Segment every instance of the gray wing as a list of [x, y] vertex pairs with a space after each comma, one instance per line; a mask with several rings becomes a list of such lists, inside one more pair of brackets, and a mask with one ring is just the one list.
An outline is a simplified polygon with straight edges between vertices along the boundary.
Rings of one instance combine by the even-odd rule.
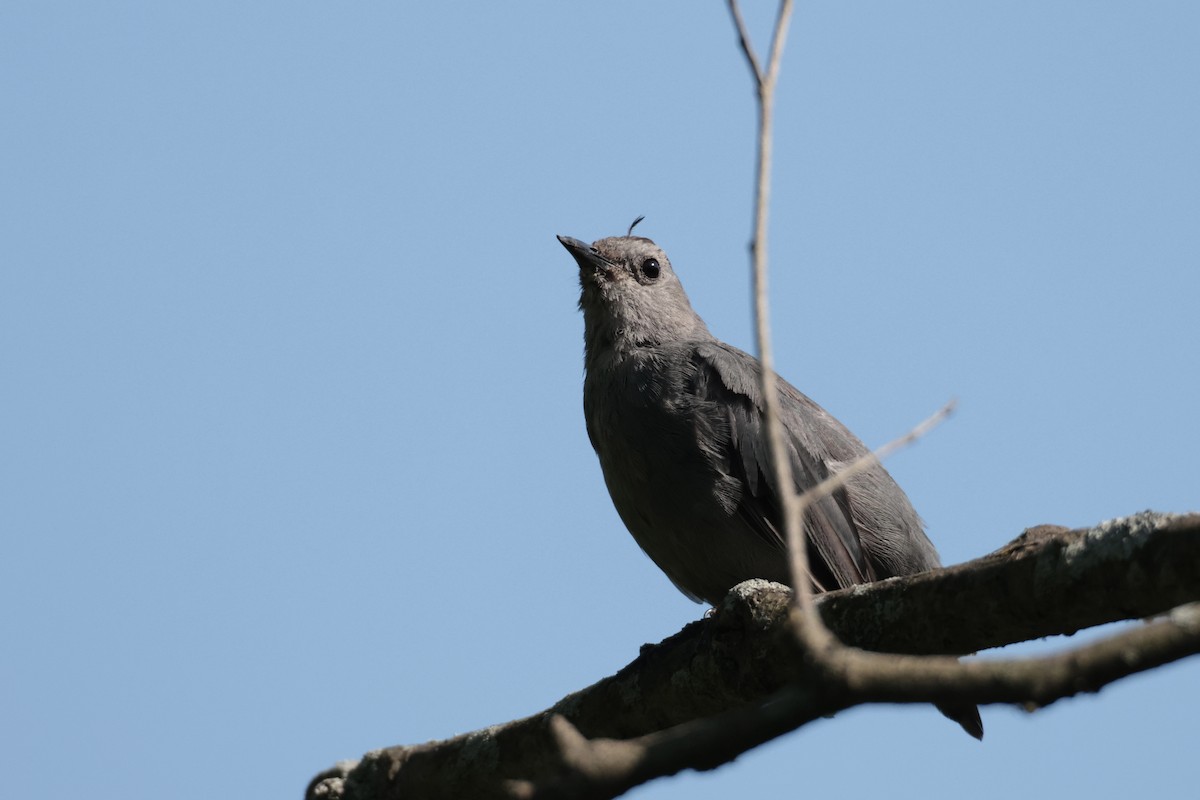
[[[813, 506], [804, 522], [809, 541], [810, 566], [817, 589], [833, 588], [938, 566], [937, 556], [907, 498], [880, 466]], [[772, 484], [766, 449], [758, 361], [744, 352], [718, 342], [699, 346], [692, 359], [698, 437], [711, 444], [706, 453], [726, 478], [727, 500], [754, 531], [784, 551], [776, 488]], [[849, 463], [868, 452], [861, 442], [834, 418], [784, 380], [778, 382], [794, 482], [799, 492], [810, 488], [842, 464]], [[938, 704], [939, 710], [978, 740], [983, 738], [983, 727], [977, 706], [966, 704]], [[874, 519], [874, 527], [856, 522], [854, 511]]]
[[[749, 354], [719, 342], [701, 344], [693, 351], [689, 390], [694, 399], [697, 436], [707, 457], [724, 477], [721, 502], [773, 546], [786, 552], [778, 490], [769, 462], [764, 414], [759, 386], [760, 364]], [[805, 520], [812, 576], [817, 588], [825, 590], [871, 581], [876, 578], [853, 517], [847, 490], [843, 488], [811, 505]], [[825, 411], [780, 378], [781, 414], [785, 429], [793, 480], [798, 493], [809, 489], [831, 474], [830, 464], [843, 460], [847, 454], [863, 446]], [[844, 452], [830, 453], [826, 439], [849, 436]]]

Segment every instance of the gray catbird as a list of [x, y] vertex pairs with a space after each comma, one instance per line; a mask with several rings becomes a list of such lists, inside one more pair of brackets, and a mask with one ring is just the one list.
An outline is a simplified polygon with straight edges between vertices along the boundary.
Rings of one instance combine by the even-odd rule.
[[[735, 584], [756, 577], [789, 584], [789, 571], [775, 479], [768, 458], [758, 359], [715, 338], [693, 309], [664, 251], [648, 238], [629, 235], [601, 239], [590, 245], [569, 237], [557, 237], [579, 265], [585, 346], [584, 408], [588, 433], [617, 512], [639, 545], [684, 594], [716, 606]], [[813, 589], [823, 591], [939, 567], [939, 558], [907, 496], [880, 465], [851, 480], [848, 486], [814, 503], [805, 519]], [[790, 384], [779, 379], [779, 396], [795, 489], [802, 492], [869, 451], [846, 427]], [[941, 709], [972, 735], [982, 738], [982, 724], [974, 705]]]

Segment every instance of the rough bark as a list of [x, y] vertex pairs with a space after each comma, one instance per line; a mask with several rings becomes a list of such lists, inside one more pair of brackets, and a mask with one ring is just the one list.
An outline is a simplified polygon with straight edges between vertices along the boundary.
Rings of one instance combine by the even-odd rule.
[[[907, 688], [855, 682], [853, 674], [837, 691], [817, 691], [788, 623], [790, 590], [777, 584], [751, 580], [735, 588], [715, 615], [693, 623], [658, 645], [648, 646], [626, 668], [532, 716], [437, 742], [383, 749], [317, 776], [310, 785], [308, 797], [403, 798], [550, 796], [582, 796], [611, 797], [642, 780], [681, 769], [714, 767], [745, 749], [815, 718], [861, 702], [942, 699], [1041, 705], [1080, 691], [1090, 691], [1130, 673], [1200, 650], [1200, 628], [1187, 619], [1161, 635], [1127, 639], [1130, 658], [1123, 660], [1095, 645], [1080, 658], [1061, 658], [1053, 663], [1055, 681], [1033, 684], [1025, 663], [1013, 662], [1010, 673], [980, 666], [938, 697], [940, 681], [915, 678]], [[1147, 618], [1200, 599], [1200, 516], [1145, 513], [1081, 530], [1047, 526], [1034, 527], [994, 554], [957, 566], [821, 595], [817, 605], [827, 625], [845, 643], [868, 650], [917, 655], [959, 655], [1115, 621]], [[659, 747], [660, 761], [653, 771], [637, 765], [647, 759], [645, 747]], [[944, 672], [958, 667], [942, 658], [924, 662]], [[746, 737], [731, 744], [730, 732], [747, 725]], [[914, 677], [920, 675], [923, 661], [913, 660]], [[620, 747], [626, 741], [638, 741], [636, 749]], [[766, 712], [762, 701], [776, 698]], [[717, 716], [720, 726], [703, 724]]]

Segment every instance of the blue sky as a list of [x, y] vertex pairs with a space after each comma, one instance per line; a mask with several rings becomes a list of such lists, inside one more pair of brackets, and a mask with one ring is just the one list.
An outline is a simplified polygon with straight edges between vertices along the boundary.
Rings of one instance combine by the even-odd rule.
[[[592, 239], [623, 232], [633, 217], [666, 251], [714, 333], [750, 348], [748, 260], [754, 110], [750, 84], [723, 3], [6, 3], [0, 11], [0, 514], [0, 719], [8, 794], [47, 797], [297, 797], [314, 771], [372, 748], [439, 738], [531, 713], [608, 674], [700, 614], [639, 552], [612, 509], [583, 427], [576, 269], [553, 235]], [[799, 3], [779, 88], [772, 238], [775, 337], [779, 371], [876, 445], [958, 396], [960, 414], [890, 463], [948, 563], [986, 554], [1036, 523], [1083, 525], [1144, 510], [1196, 510], [1200, 244], [1200, 6], [1185, 2], [839, 3]], [[1034, 714], [985, 708], [988, 739], [980, 746], [928, 708], [862, 708], [804, 729], [713, 773], [657, 782], [630, 794], [644, 799], [729, 797], [785, 789], [815, 795], [921, 797], [1175, 796], [1192, 784], [1200, 662], [1178, 664]], [[747, 13], [765, 48], [767, 5], [748, 2]]]

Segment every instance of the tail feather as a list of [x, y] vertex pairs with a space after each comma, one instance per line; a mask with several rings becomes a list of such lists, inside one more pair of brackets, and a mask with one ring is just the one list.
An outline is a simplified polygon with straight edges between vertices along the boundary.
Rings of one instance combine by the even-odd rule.
[[956, 722], [970, 735], [978, 740], [983, 740], [984, 729], [977, 705], [966, 703], [945, 703], [935, 706], [943, 715]]

